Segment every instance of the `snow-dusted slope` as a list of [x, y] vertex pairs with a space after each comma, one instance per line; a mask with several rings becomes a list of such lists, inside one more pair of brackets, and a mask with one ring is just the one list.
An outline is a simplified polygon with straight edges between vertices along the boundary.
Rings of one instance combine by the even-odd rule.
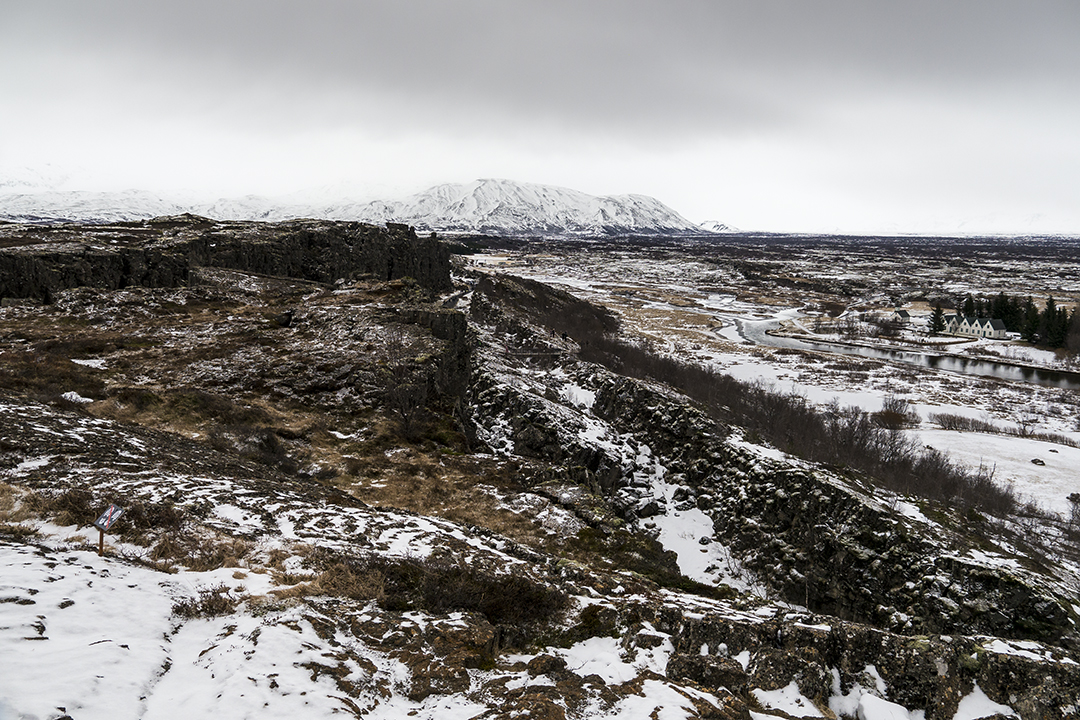
[[700, 223], [700, 227], [704, 230], [713, 233], [723, 233], [738, 232], [738, 229], [717, 220], [708, 220]]
[[382, 223], [389, 221], [403, 222], [425, 230], [512, 235], [547, 235], [698, 234], [704, 231], [655, 198], [640, 195], [594, 196], [566, 188], [501, 180], [486, 179], [463, 184], [443, 184], [399, 201], [354, 202], [347, 200], [300, 203], [251, 195], [238, 198], [223, 198], [211, 203], [185, 204], [170, 202], [139, 190], [116, 193], [59, 192], [55, 191], [0, 195], [0, 219], [19, 221], [55, 220], [94, 221], [134, 220], [184, 212], [225, 220], [257, 220], [272, 221], [302, 217]]
[[575, 234], [668, 233], [698, 233], [702, 230], [656, 199], [641, 195], [593, 196], [566, 188], [504, 180], [484, 179], [465, 184], [439, 185], [396, 204], [395, 213], [402, 222], [448, 231], [503, 233]]
[[0, 220], [27, 222], [65, 220], [95, 222], [109, 222], [135, 220], [180, 213], [190, 210], [184, 206], [164, 200], [150, 193], [134, 190], [119, 192], [98, 192], [49, 190], [41, 192], [20, 193], [0, 195]]

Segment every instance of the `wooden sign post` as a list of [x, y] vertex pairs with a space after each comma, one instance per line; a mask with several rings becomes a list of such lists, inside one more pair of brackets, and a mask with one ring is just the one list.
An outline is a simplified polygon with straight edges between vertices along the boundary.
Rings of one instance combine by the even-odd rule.
[[99, 529], [99, 556], [103, 556], [104, 546], [104, 534], [115, 522], [123, 514], [123, 509], [116, 504], [110, 504], [107, 510], [94, 522], [94, 526]]

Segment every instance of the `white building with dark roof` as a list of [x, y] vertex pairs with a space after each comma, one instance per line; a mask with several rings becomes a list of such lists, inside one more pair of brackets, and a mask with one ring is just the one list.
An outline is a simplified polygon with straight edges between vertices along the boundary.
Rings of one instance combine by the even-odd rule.
[[1006, 339], [1007, 333], [1003, 321], [999, 319], [980, 318], [955, 314], [945, 315], [946, 326], [944, 331], [950, 334], [972, 337], [978, 337], [994, 339]]

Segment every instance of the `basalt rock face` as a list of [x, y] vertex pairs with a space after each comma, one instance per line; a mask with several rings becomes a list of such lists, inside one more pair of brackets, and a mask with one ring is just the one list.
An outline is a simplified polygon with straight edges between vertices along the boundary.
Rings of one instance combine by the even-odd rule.
[[433, 236], [420, 238], [410, 228], [397, 225], [381, 228], [361, 223], [300, 220], [279, 223], [219, 222], [188, 215], [107, 226], [77, 225], [34, 226], [13, 225], [0, 228], [0, 298], [30, 298], [49, 303], [58, 291], [83, 286], [111, 290], [128, 287], [176, 287], [189, 284], [193, 267], [215, 267], [327, 283], [366, 275], [382, 281], [411, 278], [428, 291], [442, 291], [450, 288], [449, 249]]
[[271, 224], [249, 223], [221, 223], [190, 238], [181, 238], [187, 246], [187, 255], [192, 264], [226, 268], [269, 275], [291, 277], [320, 282], [329, 282], [358, 275], [371, 275], [380, 280], [414, 279], [425, 288], [440, 291], [450, 289], [449, 250], [434, 237], [419, 238], [409, 227], [393, 224], [385, 228], [354, 222], [298, 220]]
[[188, 283], [191, 268], [183, 254], [158, 248], [101, 246], [86, 238], [58, 239], [42, 238], [43, 242], [13, 247], [0, 248], [0, 297], [16, 299], [27, 298], [50, 304], [58, 291], [83, 286], [112, 290], [133, 286], [158, 287], [174, 287]]
[[[472, 306], [473, 319], [492, 330], [502, 347], [488, 349], [486, 366], [478, 369], [471, 390], [472, 405], [489, 420], [488, 429], [516, 455], [544, 460], [564, 470], [559, 480], [576, 482], [585, 492], [581, 498], [600, 498], [610, 509], [608, 515], [642, 528], [669, 511], [696, 508], [711, 520], [712, 537], [699, 537], [699, 543], [720, 542], [775, 594], [812, 610], [908, 635], [935, 633], [978, 634], [1072, 644], [1077, 642], [1074, 593], [1029, 559], [1017, 560], [994, 548], [994, 530], [975, 512], [964, 517], [928, 507], [929, 517], [909, 502], [875, 488], [871, 479], [803, 463], [742, 439], [742, 433], [713, 418], [685, 398], [659, 384], [620, 376], [595, 365], [570, 360], [563, 345], [574, 345], [529, 323], [546, 324], [554, 309], [570, 306], [558, 291], [545, 291], [534, 282], [499, 278], [478, 283]], [[513, 381], [500, 380], [498, 368], [520, 359], [533, 365]], [[567, 400], [570, 386], [587, 390], [593, 398], [586, 407]], [[592, 523], [596, 516], [582, 501], [578, 515]]]
[[993, 567], [962, 556], [963, 539], [927, 518], [905, 519], [860, 491], [853, 483], [823, 470], [809, 470], [760, 457], [735, 444], [722, 442], [726, 430], [701, 412], [651, 388], [648, 384], [624, 378], [609, 378], [599, 384], [594, 411], [621, 429], [647, 435], [668, 461], [666, 467], [686, 480], [686, 498], [712, 517], [716, 536], [741, 555], [746, 563], [787, 599], [838, 617], [872, 623], [903, 633], [980, 633], [1006, 637], [1059, 641], [1074, 630], [1067, 603], [1019, 567]]
[[691, 679], [706, 687], [721, 687], [746, 700], [748, 688], [772, 692], [795, 682], [801, 694], [822, 708], [831, 699], [834, 711], [843, 716], [856, 715], [855, 703], [869, 695], [906, 707], [923, 709], [930, 720], [955, 717], [959, 703], [976, 685], [988, 696], [1009, 705], [1024, 718], [1056, 718], [1070, 715], [1080, 683], [1080, 668], [1063, 653], [1031, 644], [1033, 651], [1023, 652], [1023, 645], [971, 636], [900, 636], [861, 624], [783, 612], [770, 619], [725, 612], [692, 616], [658, 607], [655, 615], [640, 616], [658, 630], [670, 634], [674, 650], [667, 668], [667, 676]]

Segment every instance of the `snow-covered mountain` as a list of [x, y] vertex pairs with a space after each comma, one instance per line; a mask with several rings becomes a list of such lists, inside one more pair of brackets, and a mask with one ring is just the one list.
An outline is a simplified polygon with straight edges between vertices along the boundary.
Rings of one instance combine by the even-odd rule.
[[717, 220], [708, 220], [699, 224], [699, 227], [704, 230], [711, 233], [727, 233], [738, 232], [738, 229], [722, 222]]
[[184, 205], [167, 201], [150, 193], [134, 190], [119, 192], [103, 192], [47, 190], [38, 192], [0, 194], [0, 219], [16, 222], [29, 222], [65, 220], [85, 222], [112, 222], [142, 219], [190, 211]]
[[654, 198], [642, 195], [594, 196], [571, 189], [505, 180], [485, 179], [462, 184], [439, 185], [401, 200], [296, 202], [250, 195], [238, 198], [227, 198], [208, 203], [177, 203], [145, 192], [101, 193], [54, 191], [0, 195], [0, 219], [15, 221], [67, 220], [93, 222], [143, 219], [186, 211], [222, 220], [257, 220], [272, 221], [302, 217], [382, 223], [390, 221], [410, 224], [420, 229], [454, 233], [480, 233], [500, 235], [546, 235], [698, 234], [706, 231]]
[[403, 222], [445, 231], [528, 234], [584, 234], [589, 235], [639, 233], [700, 233], [701, 229], [656, 199], [641, 195], [593, 196], [566, 188], [493, 179], [484, 179], [465, 184], [440, 185], [406, 199], [392, 209]]

